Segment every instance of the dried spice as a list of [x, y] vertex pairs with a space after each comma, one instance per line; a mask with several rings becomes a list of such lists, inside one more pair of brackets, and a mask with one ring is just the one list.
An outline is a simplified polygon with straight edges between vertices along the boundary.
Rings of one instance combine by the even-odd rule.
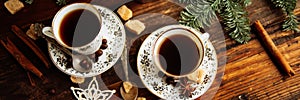
[[189, 83], [188, 79], [186, 78], [182, 78], [180, 84], [180, 90], [182, 91], [182, 95], [186, 96], [187, 97], [192, 97], [192, 92], [194, 92], [196, 88], [194, 87], [192, 87], [192, 83]]

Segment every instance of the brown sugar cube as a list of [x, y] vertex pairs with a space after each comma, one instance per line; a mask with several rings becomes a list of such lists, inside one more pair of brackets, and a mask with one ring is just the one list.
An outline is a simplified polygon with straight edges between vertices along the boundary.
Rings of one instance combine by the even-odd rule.
[[125, 21], [131, 18], [132, 18], [133, 14], [133, 12], [125, 5], [124, 5], [120, 7], [117, 11], [121, 18]]
[[129, 28], [127, 29], [134, 33], [138, 35], [145, 30], [146, 26], [145, 28], [144, 22], [143, 24], [141, 21], [137, 20], [130, 20], [125, 23], [126, 28]]
[[21, 1], [17, 0], [9, 0], [5, 2], [4, 5], [8, 10], [11, 14], [15, 14], [17, 11], [21, 10], [24, 6], [24, 5]]
[[133, 86], [130, 82], [125, 81], [124, 83], [123, 81], [123, 87], [125, 91], [125, 93], [129, 93], [129, 92]]
[[144, 97], [138, 97], [137, 100], [146, 100], [146, 98]]
[[30, 28], [28, 29], [26, 33], [27, 35], [28, 36], [34, 40], [38, 39], [38, 37], [36, 33], [35, 32], [34, 24], [31, 24]]
[[200, 83], [202, 83], [204, 79], [205, 73], [203, 69], [199, 69], [193, 73], [189, 75], [188, 74], [188, 79], [195, 82]]
[[82, 84], [85, 80], [85, 78], [78, 77], [72, 76], [70, 78], [73, 83]]

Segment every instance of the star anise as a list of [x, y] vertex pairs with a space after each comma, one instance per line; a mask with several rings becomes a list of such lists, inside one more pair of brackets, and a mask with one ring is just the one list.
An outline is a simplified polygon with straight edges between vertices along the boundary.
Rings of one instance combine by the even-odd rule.
[[180, 90], [183, 92], [181, 94], [187, 97], [192, 97], [192, 92], [194, 92], [196, 88], [191, 86], [192, 84], [193, 83], [189, 83], [187, 78], [183, 78], [181, 82], [180, 83]]

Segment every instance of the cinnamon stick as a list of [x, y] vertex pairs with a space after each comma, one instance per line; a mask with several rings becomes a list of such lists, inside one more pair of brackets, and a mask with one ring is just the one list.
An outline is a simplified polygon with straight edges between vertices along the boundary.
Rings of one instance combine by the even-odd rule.
[[45, 78], [41, 72], [30, 62], [31, 61], [27, 59], [18, 49], [8, 37], [7, 39], [7, 43], [6, 43], [2, 40], [0, 41], [3, 46], [7, 49], [12, 56], [14, 56], [14, 57], [18, 62], [24, 69], [29, 71], [33, 73], [37, 76], [43, 80], [45, 80]]
[[259, 20], [255, 21], [254, 25], [259, 33], [259, 35], [262, 40], [265, 44], [265, 45], [269, 51], [271, 55], [276, 61], [284, 71], [287, 75], [291, 76], [295, 75], [295, 72], [288, 63], [284, 57], [280, 52], [273, 42], [272, 40], [265, 29], [264, 28]]
[[44, 63], [47, 68], [50, 68], [50, 63], [47, 57], [42, 51], [34, 42], [34, 41], [29, 38], [20, 28], [15, 25], [12, 25], [11, 28], [15, 35], [17, 35], [26, 45], [30, 47], [30, 48], [39, 58], [40, 59], [41, 59], [43, 63]]

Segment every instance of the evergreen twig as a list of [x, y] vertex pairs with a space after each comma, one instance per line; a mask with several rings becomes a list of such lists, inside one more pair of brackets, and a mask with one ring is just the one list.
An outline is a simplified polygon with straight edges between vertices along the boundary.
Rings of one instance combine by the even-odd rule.
[[296, 32], [300, 32], [300, 30], [298, 26], [300, 24], [297, 20], [296, 18], [297, 18], [294, 14], [293, 12], [296, 6], [297, 0], [271, 0], [276, 7], [280, 7], [282, 10], [286, 15], [286, 17], [283, 24], [282, 25], [283, 30], [286, 31], [292, 30]]
[[209, 27], [213, 21], [213, 20], [217, 19], [215, 12], [219, 14], [223, 21], [225, 26], [225, 31], [226, 29], [229, 33], [230, 37], [240, 43], [246, 43], [251, 39], [250, 34], [250, 29], [251, 31], [249, 19], [247, 17], [247, 12], [243, 9], [247, 6], [251, 4], [251, 0], [178, 0], [180, 1], [178, 2], [190, 4], [180, 13], [181, 18], [179, 22], [179, 23], [198, 29], [206, 27]]

